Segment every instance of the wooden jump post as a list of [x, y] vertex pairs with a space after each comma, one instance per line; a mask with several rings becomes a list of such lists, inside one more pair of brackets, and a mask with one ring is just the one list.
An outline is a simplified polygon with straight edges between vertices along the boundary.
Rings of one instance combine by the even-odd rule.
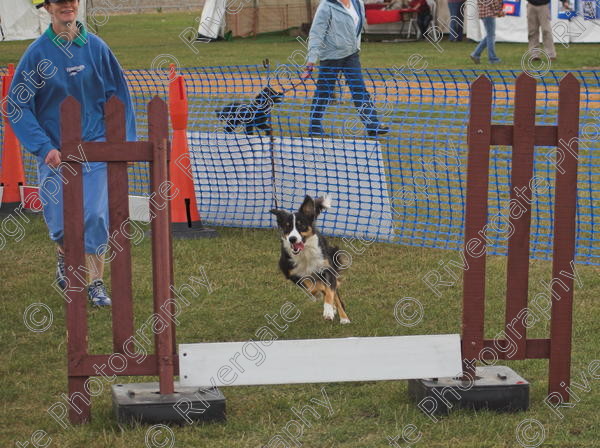
[[[482, 74], [471, 86], [468, 144], [467, 191], [465, 216], [464, 253], [466, 268], [464, 272], [462, 340], [463, 377], [447, 385], [454, 388], [462, 381], [476, 379], [472, 394], [477, 391], [479, 378], [493, 375], [491, 389], [503, 384], [513, 387], [505, 395], [509, 398], [503, 402], [499, 397], [492, 397], [491, 401], [498, 399], [493, 408], [512, 410], [526, 409], [528, 405], [528, 383], [506, 367], [496, 375], [492, 367], [476, 368], [476, 361], [549, 358], [548, 398], [567, 402], [569, 397], [572, 325], [573, 278], [563, 273], [572, 273], [575, 256], [575, 217], [577, 198], [577, 176], [580, 84], [572, 74], [567, 74], [559, 83], [558, 125], [535, 125], [536, 97], [536, 80], [526, 74], [521, 74], [516, 81], [513, 125], [492, 125], [492, 82]], [[488, 198], [489, 154], [491, 145], [512, 146], [511, 181], [510, 202], [518, 202], [522, 212], [515, 216], [510, 211], [509, 228], [514, 229], [508, 239], [507, 282], [504, 340], [485, 339], [484, 328], [486, 265], [486, 240], [482, 234], [488, 226]], [[557, 146], [556, 167], [552, 274], [546, 312], [551, 310], [551, 328], [550, 339], [527, 339], [527, 319], [531, 317], [528, 298], [532, 186], [535, 146]], [[440, 387], [433, 382], [421, 381], [417, 388], [420, 398], [433, 396], [432, 390]], [[478, 407], [486, 400], [461, 391], [456, 395]], [[497, 382], [495, 376], [500, 376], [503, 381]], [[533, 305], [539, 305], [534, 298]]]
[[[105, 105], [106, 142], [82, 142], [80, 104], [71, 96], [61, 104], [61, 153], [63, 162], [69, 165], [62, 170], [64, 178], [64, 240], [66, 273], [69, 287], [65, 290], [66, 310], [68, 365], [69, 418], [72, 423], [82, 423], [90, 420], [91, 410], [89, 378], [100, 374], [96, 366], [104, 366], [102, 375], [130, 376], [134, 375], [159, 376], [160, 394], [172, 394], [174, 390], [174, 377], [178, 372], [178, 361], [175, 344], [175, 327], [168, 315], [168, 310], [173, 311], [173, 304], [169, 302], [173, 280], [172, 252], [168, 200], [169, 131], [167, 105], [157, 96], [148, 105], [149, 141], [125, 142], [125, 108], [119, 98], [113, 97]], [[88, 349], [87, 302], [87, 285], [78, 280], [85, 277], [85, 273], [78, 272], [85, 267], [82, 174], [86, 162], [108, 162], [109, 225], [109, 242], [114, 258], [111, 262], [112, 299], [113, 354], [89, 354]], [[152, 251], [154, 311], [167, 326], [166, 330], [154, 335], [155, 353], [147, 356], [140, 364], [132, 359], [133, 351], [130, 342], [134, 334], [131, 257], [128, 198], [128, 162], [149, 161], [151, 174], [151, 193], [156, 193], [150, 202], [152, 221]]]
[[[515, 230], [508, 242], [507, 283], [505, 329], [506, 335], [512, 335], [518, 347], [514, 355], [498, 353], [500, 359], [526, 359], [549, 358], [549, 394], [557, 394], [566, 402], [569, 397], [572, 325], [573, 279], [564, 277], [560, 272], [571, 272], [575, 257], [575, 247], [579, 118], [580, 84], [570, 72], [559, 82], [558, 125], [535, 125], [536, 97], [536, 80], [524, 73], [516, 79], [514, 125], [491, 125], [492, 101], [492, 84], [488, 78], [481, 76], [472, 84], [468, 136], [468, 161], [465, 242], [465, 254], [470, 268], [464, 273], [462, 358], [469, 360], [486, 360], [484, 347], [493, 348], [493, 341], [484, 339], [485, 275], [485, 257], [470, 257], [466, 244], [486, 225], [488, 216], [488, 195], [489, 153], [491, 145], [512, 146], [511, 200], [517, 200], [517, 190], [529, 185], [533, 176], [534, 146], [557, 146], [554, 216], [554, 229], [551, 292], [551, 336], [546, 339], [527, 339], [525, 322], [528, 303], [529, 269], [529, 249], [531, 214], [531, 188], [524, 189], [525, 201], [519, 202], [527, 207], [525, 213], [518, 220], [510, 216], [510, 222]], [[474, 374], [474, 365], [465, 366], [465, 373]], [[560, 279], [568, 288], [559, 288], [555, 279]]]
[[[412, 381], [408, 385], [412, 396], [420, 405], [426, 400], [432, 400], [424, 411], [431, 414], [446, 411], [451, 407], [491, 408], [501, 410], [526, 410], [529, 402], [529, 384], [509, 368], [500, 366], [476, 368], [476, 361], [549, 358], [548, 399], [568, 402], [569, 396], [572, 325], [573, 279], [563, 273], [572, 273], [575, 256], [575, 247], [580, 84], [572, 74], [567, 74], [559, 83], [558, 125], [535, 125], [536, 97], [536, 80], [523, 72], [516, 80], [513, 126], [492, 124], [492, 82], [483, 75], [471, 84], [468, 136], [468, 156], [464, 243], [464, 254], [462, 342], [463, 377]], [[487, 242], [482, 234], [488, 226], [488, 198], [489, 154], [491, 145], [512, 146], [511, 181], [510, 201], [519, 201], [519, 207], [526, 209], [517, 216], [509, 215], [509, 228], [514, 229], [508, 240], [507, 283], [504, 340], [484, 339], [484, 322]], [[534, 155], [534, 146], [557, 146], [556, 167], [552, 276], [546, 312], [551, 311], [551, 335], [545, 339], [527, 339], [527, 321], [530, 314], [528, 303], [531, 210]], [[466, 391], [464, 383], [475, 380]], [[439, 391], [449, 391], [442, 400]]]

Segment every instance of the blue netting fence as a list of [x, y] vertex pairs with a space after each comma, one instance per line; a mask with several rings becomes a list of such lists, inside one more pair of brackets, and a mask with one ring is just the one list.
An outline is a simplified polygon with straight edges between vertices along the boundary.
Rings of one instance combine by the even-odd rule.
[[[396, 68], [361, 70], [374, 110], [358, 98], [358, 112], [347, 81], [343, 75], [332, 77], [332, 96], [323, 102], [323, 116], [319, 126], [312, 105], [319, 73], [300, 83], [296, 67], [283, 67], [247, 66], [184, 68], [179, 71], [186, 78], [189, 107], [188, 137], [198, 203], [204, 222], [215, 225], [268, 228], [275, 224], [268, 211], [273, 207], [297, 209], [305, 195], [331, 194], [335, 207], [320, 217], [320, 227], [326, 234], [350, 237], [366, 237], [399, 244], [457, 250], [462, 247], [466, 185], [466, 139], [470, 83], [482, 72], [494, 82], [493, 124], [512, 124], [514, 105], [514, 82], [519, 71], [428, 70], [410, 74]], [[600, 265], [600, 75], [594, 71], [572, 71], [581, 83], [581, 101], [576, 254], [579, 263]], [[555, 164], [553, 147], [536, 147], [534, 173], [540, 185], [532, 201], [531, 254], [536, 259], [551, 259]], [[490, 156], [489, 217], [508, 214], [511, 147], [494, 146]], [[127, 72], [136, 107], [139, 136], [146, 136], [146, 105], [155, 94], [166, 97], [168, 84], [166, 71], [135, 70]], [[557, 123], [558, 82], [566, 72], [550, 71], [538, 78], [536, 125]], [[131, 194], [146, 194], [148, 186], [147, 167], [141, 164], [130, 169]], [[506, 254], [506, 234], [488, 234], [491, 254]], [[283, 95], [267, 106], [258, 96], [267, 85]], [[26, 155], [27, 181], [35, 185], [35, 163]], [[380, 130], [378, 122], [390, 129], [385, 135], [374, 135]]]

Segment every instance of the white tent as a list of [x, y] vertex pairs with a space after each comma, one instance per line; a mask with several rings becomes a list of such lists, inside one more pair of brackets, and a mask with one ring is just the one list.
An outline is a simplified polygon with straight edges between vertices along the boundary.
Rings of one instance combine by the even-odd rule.
[[225, 28], [225, 18], [226, 14], [227, 0], [205, 0], [203, 7], [198, 29], [198, 33], [199, 37], [211, 39], [217, 39], [224, 36]]
[[[44, 8], [37, 9], [31, 0], [0, 0], [0, 40], [17, 40], [34, 39], [40, 36], [46, 29], [50, 21], [50, 17]], [[80, 0], [79, 15], [79, 20], [84, 22], [86, 14], [85, 0]]]
[[[570, 0], [572, 8], [577, 14], [569, 19], [559, 19], [559, 0], [551, 0], [551, 21], [554, 39], [555, 43], [561, 43], [565, 44], [582, 42], [593, 43], [600, 43], [600, 0]], [[527, 42], [527, 0], [515, 0], [511, 2], [519, 7], [519, 16], [506, 16], [496, 20], [496, 42]], [[467, 0], [465, 12], [465, 20], [467, 31], [467, 37], [479, 42], [485, 34], [484, 28], [478, 17], [476, 4], [476, 0]]]

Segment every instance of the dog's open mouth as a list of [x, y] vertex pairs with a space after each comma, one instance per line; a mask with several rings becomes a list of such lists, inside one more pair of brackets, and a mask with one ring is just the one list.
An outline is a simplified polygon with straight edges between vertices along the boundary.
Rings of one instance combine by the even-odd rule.
[[296, 254], [300, 253], [304, 248], [304, 243], [301, 241], [294, 243], [291, 244], [293, 253]]

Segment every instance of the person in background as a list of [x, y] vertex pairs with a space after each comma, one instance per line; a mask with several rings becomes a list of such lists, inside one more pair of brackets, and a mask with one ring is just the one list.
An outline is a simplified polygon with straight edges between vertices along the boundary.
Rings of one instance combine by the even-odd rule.
[[[527, 0], [528, 49], [533, 60], [540, 60], [540, 28], [544, 51], [551, 61], [557, 57], [553, 40], [553, 35], [551, 25], [551, 17], [550, 0]], [[565, 0], [561, 2], [565, 9], [570, 9], [568, 0]]]
[[409, 8], [416, 9], [417, 13], [417, 23], [419, 27], [421, 37], [422, 39], [428, 28], [430, 24], [432, 19], [432, 15], [431, 10], [426, 0], [411, 0], [408, 5]]
[[[68, 285], [65, 271], [63, 241], [64, 237], [61, 164], [60, 139], [60, 104], [69, 96], [73, 96], [81, 105], [82, 141], [105, 141], [104, 105], [114, 94], [125, 104], [128, 141], [136, 141], [135, 120], [131, 98], [122, 68], [108, 46], [99, 37], [88, 33], [84, 25], [76, 20], [78, 14], [79, 0], [45, 0], [41, 5], [51, 16], [51, 24], [44, 33], [27, 48], [18, 65], [9, 92], [10, 99], [21, 108], [22, 115], [13, 114], [10, 118], [12, 128], [23, 146], [37, 158], [40, 199], [43, 205], [43, 213], [51, 238], [56, 244], [57, 261], [56, 284], [64, 290]], [[87, 275], [89, 300], [93, 306], [106, 307], [112, 304], [103, 282], [104, 266], [104, 256], [97, 253], [108, 241], [107, 167], [105, 162], [85, 162], [82, 169], [84, 204], [84, 236], [86, 259], [86, 267], [72, 267], [78, 270], [84, 268]], [[21, 86], [30, 86], [27, 95]]]
[[448, 0], [448, 7], [450, 15], [450, 21], [449, 26], [450, 30], [450, 35], [449, 40], [452, 42], [462, 41], [463, 37], [463, 22], [464, 24], [463, 5], [465, 4], [465, 0]]
[[369, 136], [378, 136], [388, 132], [388, 127], [380, 124], [376, 111], [366, 87], [361, 70], [361, 66], [359, 58], [361, 35], [366, 20], [363, 0], [322, 0], [317, 9], [309, 34], [307, 63], [306, 72], [310, 75], [319, 59], [319, 74], [310, 114], [310, 124], [309, 135], [314, 136], [323, 135], [322, 122], [324, 110], [330, 100], [339, 72], [343, 73], [352, 95], [353, 102], [366, 129]]
[[479, 64], [482, 51], [487, 48], [489, 61], [493, 64], [501, 62], [495, 52], [495, 33], [496, 17], [502, 17], [506, 14], [503, 11], [503, 0], [477, 0], [477, 2], [479, 17], [482, 21], [487, 35], [480, 41], [475, 50], [470, 56], [470, 57], [474, 63]]

